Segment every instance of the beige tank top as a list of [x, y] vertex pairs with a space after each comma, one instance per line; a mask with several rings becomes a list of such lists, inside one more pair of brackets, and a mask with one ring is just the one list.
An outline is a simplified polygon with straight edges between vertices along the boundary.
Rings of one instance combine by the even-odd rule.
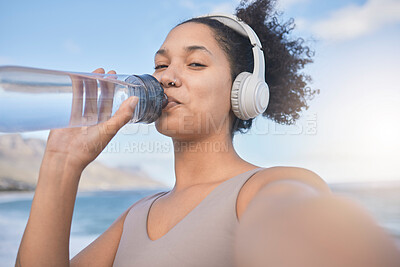
[[220, 184], [207, 195], [205, 199], [162, 237], [154, 241], [149, 238], [147, 230], [147, 217], [152, 204], [157, 199], [168, 192], [160, 192], [142, 199], [129, 211], [124, 222], [123, 231], [113, 266], [118, 267], [132, 266], [139, 267], [156, 267], [160, 266], [175, 267], [189, 267], [195, 266], [208, 267], [219, 266], [228, 267], [234, 265], [234, 255], [233, 246], [235, 230], [239, 222], [236, 213], [236, 202], [239, 191], [248, 179], [263, 168], [257, 168], [238, 175]]

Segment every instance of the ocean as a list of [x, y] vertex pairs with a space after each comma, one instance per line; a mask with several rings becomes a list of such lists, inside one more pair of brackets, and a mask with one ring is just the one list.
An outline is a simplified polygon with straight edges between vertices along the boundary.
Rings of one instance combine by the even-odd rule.
[[[134, 203], [147, 195], [152, 194], [162, 190], [139, 190], [135, 191], [106, 191], [78, 193], [72, 222], [70, 244], [70, 258], [74, 256], [94, 240], [111, 225], [116, 218]], [[14, 266], [19, 244], [29, 216], [33, 193], [0, 193], [0, 267], [7, 267]]]
[[[77, 199], [72, 223], [70, 245], [70, 254], [71, 258], [75, 255], [105, 231], [118, 216], [130, 206], [143, 197], [162, 190], [138, 190], [134, 191], [108, 191], [79, 193]], [[339, 194], [345, 195], [360, 203], [365, 208], [371, 212], [381, 226], [385, 228], [390, 235], [395, 239], [400, 250], [400, 184], [371, 184], [351, 184], [331, 185], [332, 190]], [[5, 267], [14, 266], [16, 256], [19, 245], [29, 214], [33, 193], [0, 193], [0, 267]]]

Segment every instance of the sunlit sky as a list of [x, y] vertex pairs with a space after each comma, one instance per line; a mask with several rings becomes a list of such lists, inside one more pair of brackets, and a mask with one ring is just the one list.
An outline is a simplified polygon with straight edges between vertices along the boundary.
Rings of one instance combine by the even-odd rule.
[[[304, 37], [316, 52], [315, 62], [304, 70], [312, 75], [314, 81], [311, 86], [321, 91], [303, 114], [297, 125], [286, 127], [278, 125], [264, 118], [257, 118], [254, 129], [249, 133], [235, 137], [234, 142], [239, 154], [248, 161], [264, 167], [277, 166], [299, 166], [313, 170], [329, 183], [340, 182], [400, 180], [400, 141], [399, 137], [400, 91], [398, 79], [400, 75], [400, 0], [284, 0], [277, 3], [284, 12], [282, 19], [294, 18], [297, 26], [293, 33], [294, 37]], [[153, 72], [153, 55], [162, 43], [169, 30], [178, 23], [195, 16], [213, 12], [233, 12], [239, 1], [219, 0], [196, 1], [192, 0], [163, 1], [6, 1], [0, 0], [0, 65], [17, 65], [62, 70], [89, 72], [99, 67], [113, 69], [122, 74], [140, 74]], [[152, 125], [128, 125], [114, 138], [111, 145], [100, 155], [99, 160], [111, 166], [139, 166], [151, 176], [169, 185], [174, 185], [173, 153], [170, 139], [159, 134]], [[24, 136], [46, 138], [48, 131], [25, 133]], [[154, 152], [154, 146], [162, 144], [163, 151]]]

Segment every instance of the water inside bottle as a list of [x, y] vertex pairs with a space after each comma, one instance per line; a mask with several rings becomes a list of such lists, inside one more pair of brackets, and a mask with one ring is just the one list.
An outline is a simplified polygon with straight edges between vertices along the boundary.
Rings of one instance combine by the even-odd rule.
[[[135, 90], [132, 90], [132, 86], [127, 84], [122, 81], [114, 81], [110, 82], [110, 77], [100, 76], [93, 81], [93, 77], [85, 77], [85, 75], [62, 75], [55, 73], [49, 80], [49, 73], [44, 74], [46, 77], [37, 74], [14, 77], [8, 73], [6, 78], [0, 76], [0, 132], [7, 132], [30, 131], [58, 128], [91, 125], [104, 121], [113, 115], [119, 107], [122, 102], [132, 95], [136, 95]], [[131, 123], [138, 121], [138, 115], [140, 108], [140, 103], [139, 103], [132, 117]]]

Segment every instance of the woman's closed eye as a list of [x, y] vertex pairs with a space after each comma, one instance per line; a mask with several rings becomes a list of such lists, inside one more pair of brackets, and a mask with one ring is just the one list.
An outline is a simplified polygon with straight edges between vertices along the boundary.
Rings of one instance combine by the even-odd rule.
[[153, 68], [156, 70], [164, 68], [167, 68], [168, 66], [169, 65], [159, 64], [161, 65], [157, 65]]
[[[188, 66], [196, 68], [201, 68], [206, 67], [206, 65], [199, 63], [193, 62], [195, 63], [190, 63]], [[168, 65], [162, 64], [158, 65], [157, 65], [153, 68], [156, 70], [162, 69], [164, 68], [168, 68]]]
[[190, 63], [189, 66], [191, 67], [195, 67], [199, 68], [202, 67], [206, 67], [206, 65], [200, 63], [192, 62], [194, 63]]

